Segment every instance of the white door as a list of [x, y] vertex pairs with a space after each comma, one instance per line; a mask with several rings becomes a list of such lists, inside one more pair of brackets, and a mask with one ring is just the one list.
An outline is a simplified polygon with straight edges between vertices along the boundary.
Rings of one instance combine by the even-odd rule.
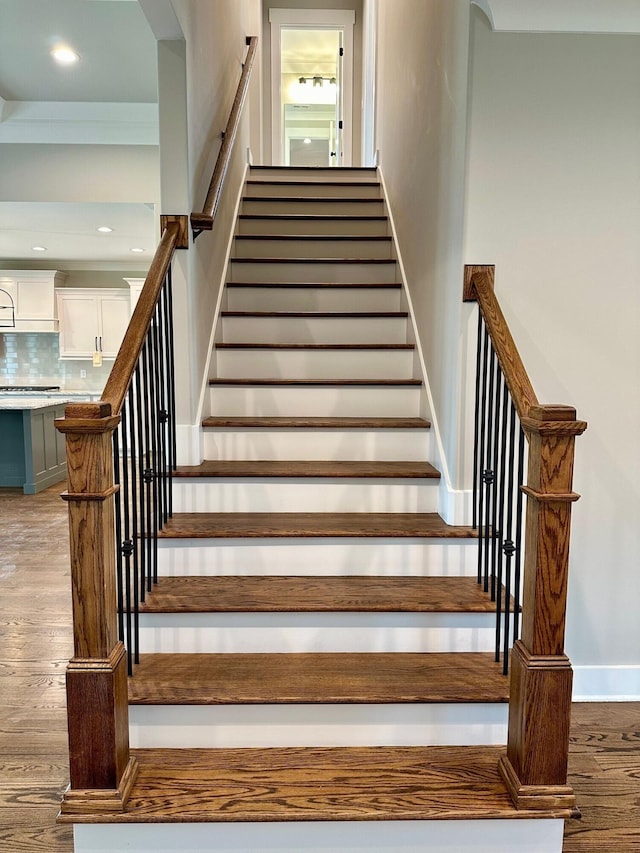
[[277, 165], [317, 165], [350, 166], [352, 161], [353, 55], [353, 31], [355, 12], [351, 10], [270, 9], [271, 36], [272, 164]]

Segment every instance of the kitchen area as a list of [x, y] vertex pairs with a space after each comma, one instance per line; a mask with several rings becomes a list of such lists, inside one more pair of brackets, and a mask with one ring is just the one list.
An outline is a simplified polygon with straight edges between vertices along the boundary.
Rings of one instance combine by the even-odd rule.
[[66, 403], [99, 399], [143, 284], [144, 278], [123, 278], [119, 273], [103, 274], [93, 272], [91, 277], [55, 270], [0, 270], [0, 488], [21, 488], [25, 494], [34, 494], [66, 478], [65, 440], [55, 428], [55, 420], [63, 417]]

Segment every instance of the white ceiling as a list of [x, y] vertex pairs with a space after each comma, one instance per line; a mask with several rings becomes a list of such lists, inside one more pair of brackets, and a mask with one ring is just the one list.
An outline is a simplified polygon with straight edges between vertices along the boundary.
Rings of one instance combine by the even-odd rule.
[[[37, 142], [146, 144], [157, 144], [157, 63], [156, 38], [137, 0], [0, 0], [0, 163], [2, 162], [2, 142]], [[88, 267], [127, 264], [129, 269], [143, 268], [149, 264], [156, 242], [157, 219], [152, 206], [141, 204], [69, 204], [62, 204], [49, 197], [41, 203], [0, 200], [0, 260], [5, 268], [8, 261], [23, 264], [30, 261], [74, 265], [85, 262]], [[55, 65], [49, 53], [56, 44], [70, 45], [80, 56], [80, 62], [67, 68]], [[95, 229], [102, 224], [114, 228], [112, 234], [99, 234]], [[138, 246], [146, 249], [145, 254], [131, 254], [130, 249]], [[34, 253], [33, 245], [47, 246], [47, 252]], [[153, 0], [159, 9], [166, 5], [166, 0]], [[141, 135], [141, 115], [147, 124]]]

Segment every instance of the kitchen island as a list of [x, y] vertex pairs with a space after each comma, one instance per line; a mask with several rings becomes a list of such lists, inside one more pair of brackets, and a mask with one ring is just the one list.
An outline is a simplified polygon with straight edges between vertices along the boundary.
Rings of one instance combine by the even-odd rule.
[[1, 396], [0, 401], [0, 487], [21, 487], [25, 494], [34, 494], [64, 479], [66, 475], [65, 437], [55, 429], [54, 420], [64, 417], [67, 398]]

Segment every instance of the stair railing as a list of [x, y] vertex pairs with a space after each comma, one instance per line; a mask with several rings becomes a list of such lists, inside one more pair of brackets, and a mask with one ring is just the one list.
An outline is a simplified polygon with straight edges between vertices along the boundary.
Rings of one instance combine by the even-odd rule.
[[258, 36], [246, 37], [248, 49], [237, 90], [227, 125], [222, 134], [222, 144], [218, 154], [211, 181], [202, 212], [193, 212], [190, 216], [194, 241], [203, 230], [212, 230], [213, 224], [219, 203], [224, 182], [230, 161], [244, 105], [249, 87], [250, 79], [258, 42]]
[[56, 428], [66, 436], [68, 489], [62, 497], [68, 503], [74, 640], [74, 656], [67, 667], [66, 680], [70, 771], [70, 787], [63, 800], [62, 813], [122, 811], [136, 774], [136, 763], [129, 750], [127, 673], [138, 654], [136, 620], [132, 618], [154, 578], [157, 532], [170, 513], [170, 480], [175, 461], [175, 412], [171, 286], [171, 261], [177, 248], [188, 248], [188, 220], [186, 216], [162, 216], [163, 234], [100, 401], [66, 405], [65, 418], [56, 422]]
[[[563, 405], [540, 405], [536, 396], [494, 292], [494, 266], [466, 266], [463, 301], [476, 301], [479, 307], [476, 394], [474, 469], [474, 525], [479, 532], [478, 580], [497, 602], [496, 661], [502, 654], [505, 673], [508, 667], [510, 636], [514, 641], [510, 654], [511, 670], [507, 754], [500, 761], [500, 771], [518, 809], [575, 808], [575, 798], [567, 779], [572, 669], [564, 650], [571, 506], [580, 497], [572, 491], [575, 437], [585, 431], [587, 423], [577, 420], [575, 408]], [[523, 496], [527, 497], [524, 535], [521, 524]], [[525, 461], [525, 437], [528, 443], [528, 457]]]

